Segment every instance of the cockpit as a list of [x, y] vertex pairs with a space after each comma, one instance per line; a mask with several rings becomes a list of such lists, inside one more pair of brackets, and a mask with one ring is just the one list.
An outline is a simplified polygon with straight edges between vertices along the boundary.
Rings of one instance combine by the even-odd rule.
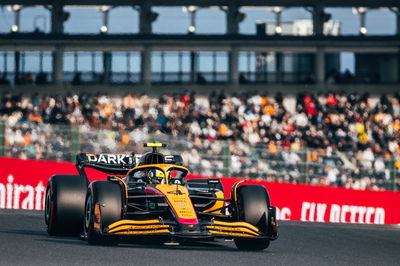
[[188, 170], [184, 167], [168, 164], [159, 164], [157, 165], [145, 165], [137, 167], [133, 169], [128, 173], [127, 178], [127, 183], [133, 183], [140, 184], [140, 183], [157, 185], [158, 184], [175, 184], [182, 185], [186, 184], [186, 177]]

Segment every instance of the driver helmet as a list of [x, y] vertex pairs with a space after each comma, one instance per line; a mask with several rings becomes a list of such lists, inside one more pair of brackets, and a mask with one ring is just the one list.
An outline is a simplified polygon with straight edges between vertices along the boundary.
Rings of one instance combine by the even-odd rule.
[[156, 169], [150, 169], [148, 173], [149, 183], [152, 184], [159, 184], [163, 183], [165, 177], [165, 173], [164, 175], [163, 171]]

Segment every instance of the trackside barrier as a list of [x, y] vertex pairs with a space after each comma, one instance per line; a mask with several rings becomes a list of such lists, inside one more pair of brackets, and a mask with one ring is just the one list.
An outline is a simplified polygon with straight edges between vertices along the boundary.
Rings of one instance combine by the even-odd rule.
[[[331, 187], [315, 186], [300, 184], [293, 184], [250, 180], [243, 184], [260, 184], [265, 186], [269, 192], [272, 205], [278, 208], [277, 216], [281, 220], [291, 220], [317, 222], [387, 224], [400, 224], [400, 192], [382, 191], [365, 191]], [[0, 208], [15, 209], [27, 209], [44, 210], [44, 198], [47, 180], [52, 174], [77, 174], [74, 164], [65, 162], [26, 160], [0, 157]], [[240, 179], [236, 178], [221, 178], [226, 192], [226, 197], [230, 196], [230, 190], [233, 184]], [[103, 179], [107, 176], [92, 172], [88, 172], [92, 179]], [[204, 178], [204, 176], [192, 175], [188, 178]]]
[[[281, 220], [289, 220], [319, 222], [350, 223], [395, 224], [400, 224], [400, 192], [386, 191], [375, 191], [359, 190], [331, 187], [318, 186], [272, 182], [250, 180], [241, 184], [259, 184], [265, 186], [268, 190], [272, 205], [277, 207], [277, 218]], [[224, 186], [226, 193], [230, 194], [230, 189], [234, 183], [241, 179], [231, 178], [222, 178], [222, 182]]]

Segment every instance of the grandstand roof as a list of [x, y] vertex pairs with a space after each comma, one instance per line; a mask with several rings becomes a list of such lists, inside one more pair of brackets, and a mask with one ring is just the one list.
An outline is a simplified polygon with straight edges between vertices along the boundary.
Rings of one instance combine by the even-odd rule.
[[[400, 6], [400, 1], [396, 0], [235, 0], [160, 0], [151, 0], [153, 6], [183, 6], [187, 5], [206, 6], [225, 6], [230, 4], [233, 2], [240, 6], [281, 6], [285, 7], [304, 6], [310, 6], [321, 5], [329, 7], [351, 7], [355, 6], [372, 7], [391, 7]], [[2, 0], [2, 4], [6, 5], [10, 4], [33, 5], [45, 5], [60, 4], [61, 1], [65, 5], [109, 5], [113, 6], [122, 5], [137, 5], [149, 1], [143, 0], [66, 0], [62, 1], [56, 0]]]
[[142, 34], [128, 35], [77, 35], [28, 33], [26, 34], [7, 34], [1, 35], [0, 47], [5, 50], [25, 49], [30, 50], [42, 49], [46, 48], [51, 50], [56, 45], [63, 45], [66, 50], [98, 50], [96, 51], [109, 50], [113, 51], [122, 50], [142, 50], [142, 45], [152, 45], [153, 49], [170, 50], [225, 50], [229, 51], [232, 46], [238, 47], [241, 50], [275, 50], [306, 52], [313, 52], [317, 46], [326, 46], [326, 51], [333, 52], [337, 52], [343, 50], [357, 52], [389, 52], [396, 53], [399, 51], [400, 41], [399, 37], [395, 36], [325, 36], [321, 37], [315, 36], [270, 36], [240, 35], [149, 35]]

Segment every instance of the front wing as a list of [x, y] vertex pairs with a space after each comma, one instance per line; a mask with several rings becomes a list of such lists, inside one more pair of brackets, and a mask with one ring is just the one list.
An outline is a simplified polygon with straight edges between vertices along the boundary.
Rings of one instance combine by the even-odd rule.
[[211, 238], [215, 237], [228, 238], [245, 238], [276, 239], [276, 236], [272, 235], [267, 235], [260, 231], [257, 227], [245, 222], [229, 222], [213, 220], [211, 221], [201, 223], [198, 225], [178, 225], [173, 222], [164, 221], [160, 219], [153, 219], [149, 220], [121, 220], [113, 223], [104, 229], [102, 233], [103, 235], [116, 236], [146, 236], [159, 235], [183, 238]]

